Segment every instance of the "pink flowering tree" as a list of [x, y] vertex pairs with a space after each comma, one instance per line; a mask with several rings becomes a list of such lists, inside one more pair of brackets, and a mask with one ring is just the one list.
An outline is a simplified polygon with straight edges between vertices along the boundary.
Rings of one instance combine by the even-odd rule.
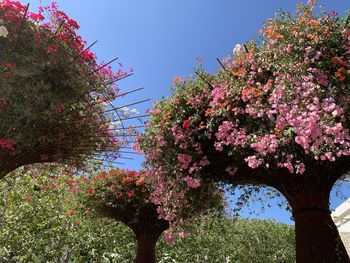
[[[137, 242], [137, 253], [135, 262], [139, 263], [144, 262], [155, 262], [155, 249], [157, 241], [163, 232], [169, 227], [169, 223], [165, 220], [158, 218], [157, 207], [149, 200], [150, 194], [152, 190], [150, 185], [145, 182], [146, 177], [146, 173], [126, 170], [111, 170], [108, 172], [103, 171], [89, 179], [85, 179], [81, 185], [80, 194], [82, 202], [93, 210], [98, 215], [111, 218], [121, 222], [128, 226], [134, 232]], [[76, 183], [72, 181], [67, 182], [75, 187]]]
[[[55, 4], [45, 7], [40, 7], [37, 13], [29, 12], [28, 6], [24, 6], [19, 2], [11, 0], [0, 1], [0, 127], [0, 178], [20, 166], [33, 163], [52, 162], [67, 162], [78, 165], [88, 156], [108, 150], [117, 150], [120, 144], [114, 136], [113, 129], [109, 129], [114, 116], [105, 112], [106, 104], [114, 100], [118, 95], [119, 91], [116, 81], [129, 73], [121, 70], [115, 72], [105, 63], [98, 63], [95, 56], [76, 31], [79, 27], [77, 23], [57, 8]], [[46, 18], [43, 13], [48, 14]]]
[[314, 15], [315, 0], [299, 5], [295, 14], [279, 12], [274, 19], [268, 19], [261, 33], [262, 42], [248, 42], [242, 46], [237, 45], [233, 53], [223, 61], [217, 74], [210, 75], [198, 70], [197, 76], [184, 80], [177, 78], [173, 95], [155, 104], [146, 132], [140, 139], [147, 161], [153, 168], [155, 176], [153, 182], [155, 189], [153, 198], [164, 208], [161, 217], [179, 220], [183, 207], [190, 206], [192, 201], [191, 188], [202, 188], [210, 180], [219, 181], [235, 185], [264, 185], [274, 187], [284, 195], [290, 204], [295, 222], [297, 262], [350, 262], [345, 249], [330, 215], [329, 197], [333, 184], [350, 170], [350, 110], [349, 106], [350, 68], [350, 30], [347, 19], [340, 18], [335, 12]]

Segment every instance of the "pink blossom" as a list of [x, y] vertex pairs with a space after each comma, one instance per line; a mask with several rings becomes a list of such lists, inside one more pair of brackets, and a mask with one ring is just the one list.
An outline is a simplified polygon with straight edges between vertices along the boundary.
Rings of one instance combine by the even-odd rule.
[[183, 154], [179, 154], [178, 156], [178, 160], [180, 164], [182, 169], [187, 169], [189, 165], [192, 161], [192, 156], [190, 155]]
[[245, 160], [248, 164], [249, 167], [254, 169], [259, 167], [262, 163], [262, 160], [257, 158], [254, 154], [253, 156], [249, 156], [246, 158], [245, 159]]

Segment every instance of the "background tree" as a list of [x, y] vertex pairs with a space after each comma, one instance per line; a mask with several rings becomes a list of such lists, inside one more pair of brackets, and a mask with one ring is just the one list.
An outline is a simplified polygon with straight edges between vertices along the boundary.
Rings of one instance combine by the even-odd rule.
[[169, 228], [169, 224], [165, 219], [158, 219], [157, 206], [149, 201], [149, 197], [151, 189], [149, 185], [145, 183], [146, 172], [140, 172], [124, 170], [110, 170], [108, 173], [104, 171], [97, 175], [86, 180], [83, 186], [83, 195], [82, 200], [86, 205], [91, 207], [100, 215], [108, 217], [123, 223], [133, 231], [136, 237], [137, 243], [137, 253], [135, 262], [139, 263], [144, 262], [156, 262], [155, 253], [156, 244], [159, 238], [164, 231]]
[[[274, 187], [286, 197], [291, 207], [296, 226], [296, 251], [297, 262], [349, 262], [349, 258], [330, 215], [329, 204], [329, 194], [336, 180], [349, 171], [350, 138], [349, 127], [349, 52], [350, 48], [348, 19], [339, 18], [335, 12], [312, 14], [317, 1], [309, 1], [307, 5], [300, 4], [294, 16], [287, 12], [279, 12], [275, 18], [267, 21], [263, 30], [261, 43], [253, 41], [236, 47], [233, 54], [220, 63], [222, 68], [216, 75], [209, 75], [200, 70], [196, 70], [197, 78], [175, 79], [176, 88], [170, 98], [160, 101], [152, 112], [146, 133], [141, 139], [141, 144], [154, 171], [155, 198], [159, 199], [165, 213], [177, 213], [179, 219], [184, 205], [189, 205], [191, 186], [185, 182], [197, 181], [197, 187], [205, 185], [208, 180], [222, 181], [234, 185], [241, 184], [265, 185]], [[173, 199], [174, 192], [183, 194], [180, 199]]]
[[[77, 207], [79, 197], [76, 193], [79, 180], [66, 175], [74, 173], [71, 169], [45, 166], [45, 170], [41, 167], [36, 166], [27, 171], [20, 169], [0, 182], [0, 200], [7, 208], [0, 211], [0, 217], [2, 225], [0, 232], [0, 258], [2, 262], [106, 262], [133, 262], [135, 258], [135, 235], [130, 228], [122, 223], [116, 223], [114, 219], [86, 215], [87, 210], [82, 203]], [[236, 262], [294, 262], [294, 228], [287, 225], [266, 221], [236, 219], [223, 215], [212, 214], [198, 217], [186, 227], [192, 232], [184, 238], [177, 239], [170, 245], [162, 237], [157, 244], [157, 257], [159, 263], [180, 262], [205, 262], [209, 263]]]

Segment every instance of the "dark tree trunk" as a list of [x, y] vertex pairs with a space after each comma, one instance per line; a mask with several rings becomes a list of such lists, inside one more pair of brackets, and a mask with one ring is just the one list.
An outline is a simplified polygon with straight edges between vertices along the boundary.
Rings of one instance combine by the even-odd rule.
[[307, 211], [298, 211], [294, 214], [296, 238], [296, 258], [298, 263], [310, 263], [314, 262], [321, 263], [345, 263], [350, 262], [349, 257], [341, 240], [336, 226], [331, 218], [330, 213], [325, 210], [309, 210]]
[[142, 207], [137, 210], [133, 205], [123, 207], [113, 207], [103, 206], [99, 207], [99, 214], [122, 222], [130, 228], [134, 233], [136, 237], [137, 245], [137, 253], [135, 263], [156, 263], [156, 255], [155, 250], [157, 241], [163, 232], [164, 231], [169, 228], [169, 224], [167, 221], [158, 218], [157, 207], [150, 203]]
[[146, 236], [147, 237], [141, 237], [137, 238], [137, 254], [136, 258], [135, 263], [154, 263], [156, 262], [156, 258], [155, 253], [156, 243], [158, 238]]
[[350, 263], [349, 257], [330, 214], [329, 203], [330, 192], [334, 183], [334, 178], [323, 176], [319, 174], [309, 175], [289, 175], [289, 177], [281, 177], [275, 186], [287, 199], [292, 209], [295, 224], [296, 242], [296, 263]]

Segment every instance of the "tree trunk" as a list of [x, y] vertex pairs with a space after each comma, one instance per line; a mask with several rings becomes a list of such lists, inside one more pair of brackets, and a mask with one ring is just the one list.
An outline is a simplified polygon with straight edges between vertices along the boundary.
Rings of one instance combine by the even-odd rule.
[[296, 240], [296, 257], [297, 263], [310, 263], [314, 262], [321, 263], [346, 263], [350, 262], [349, 257], [341, 240], [337, 229], [330, 215], [330, 212], [325, 210], [306, 210], [304, 211], [297, 211], [294, 213]]
[[156, 262], [155, 251], [156, 246], [157, 238], [147, 236], [145, 237], [141, 237], [137, 238], [137, 254], [136, 258], [135, 263], [154, 263]]
[[281, 178], [275, 187], [286, 197], [292, 209], [295, 224], [296, 244], [296, 263], [350, 263], [349, 257], [341, 239], [337, 229], [330, 215], [329, 202], [330, 192], [334, 183], [334, 179], [329, 179], [325, 176], [316, 174], [312, 175], [291, 175], [285, 178]]

